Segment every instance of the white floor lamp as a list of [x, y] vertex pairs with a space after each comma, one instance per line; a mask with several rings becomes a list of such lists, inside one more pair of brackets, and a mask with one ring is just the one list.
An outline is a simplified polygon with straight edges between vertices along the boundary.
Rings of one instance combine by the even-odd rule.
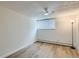
[[73, 42], [74, 38], [74, 32], [73, 34], [74, 30], [73, 32], [74, 26], [74, 21], [76, 20], [71, 20], [72, 28], [72, 44], [71, 48], [74, 49], [75, 49], [74, 44], [74, 40]]

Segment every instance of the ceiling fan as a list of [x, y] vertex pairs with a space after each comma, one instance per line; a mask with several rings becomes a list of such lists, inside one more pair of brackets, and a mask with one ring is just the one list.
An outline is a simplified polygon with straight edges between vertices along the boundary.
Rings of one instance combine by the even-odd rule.
[[55, 12], [53, 11], [49, 11], [49, 9], [47, 8], [48, 7], [44, 8], [43, 12], [44, 10], [44, 15], [49, 15]]

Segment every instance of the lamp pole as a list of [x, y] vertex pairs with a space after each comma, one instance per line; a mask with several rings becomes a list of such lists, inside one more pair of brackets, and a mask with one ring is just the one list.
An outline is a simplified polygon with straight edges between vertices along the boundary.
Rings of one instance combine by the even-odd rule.
[[73, 39], [74, 41], [74, 37], [73, 33], [74, 35], [73, 30], [74, 21], [73, 19], [71, 25], [72, 23], [72, 47], [70, 48], [75, 49]]

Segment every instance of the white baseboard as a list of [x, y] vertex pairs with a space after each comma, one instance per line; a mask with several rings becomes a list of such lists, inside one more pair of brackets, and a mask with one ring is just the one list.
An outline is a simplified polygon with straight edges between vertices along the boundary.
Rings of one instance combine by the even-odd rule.
[[[0, 58], [4, 58], [9, 56], [25, 48], [37, 41], [38, 41], [44, 42], [51, 43], [55, 44], [56, 42], [43, 40], [37, 40], [33, 41], [29, 43], [28, 44], [21, 47], [15, 50], [5, 54], [5, 55], [0, 56]], [[57, 42], [57, 44], [60, 44], [60, 42]], [[62, 43], [64, 44], [62, 45], [68, 45], [66, 44]], [[71, 46], [71, 44], [67, 44], [70, 46]]]
[[43, 40], [36, 40], [39, 41], [49, 43], [61, 45], [72, 46], [72, 44], [67, 43], [57, 42], [53, 41]]
[[21, 50], [27, 47], [35, 42], [35, 41], [30, 42], [32, 43], [28, 43], [28, 44], [21, 47], [15, 50], [5, 54], [5, 55], [0, 56], [0, 58], [5, 58]]

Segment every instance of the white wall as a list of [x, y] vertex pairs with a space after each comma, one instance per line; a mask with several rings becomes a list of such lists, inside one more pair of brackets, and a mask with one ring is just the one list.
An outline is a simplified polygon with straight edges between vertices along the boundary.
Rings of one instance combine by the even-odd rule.
[[[79, 50], [79, 8], [76, 8], [76, 9], [65, 11], [62, 13], [60, 11], [59, 17], [68, 16], [64, 18], [66, 19], [68, 17], [69, 22], [70, 20], [74, 20], [74, 32], [73, 30], [74, 38], [73, 36], [74, 40], [74, 45], [77, 50]], [[68, 26], [69, 26], [69, 25], [68, 24]]]
[[[50, 42], [54, 41], [55, 42], [60, 42], [65, 43], [72, 44], [72, 32], [71, 25], [72, 27], [71, 22], [72, 19], [76, 20], [74, 24], [74, 44], [75, 46], [79, 45], [75, 43], [77, 38], [77, 27], [78, 29], [77, 21], [79, 18], [79, 14], [78, 16], [79, 12], [78, 9], [73, 9], [75, 10], [71, 10], [60, 12], [61, 13], [56, 13], [56, 30], [39, 30], [38, 33], [38, 40], [42, 40], [41, 41], [45, 40]], [[77, 16], [77, 17], [76, 18], [76, 16]]]
[[16, 12], [6, 8], [0, 7], [0, 57], [5, 57], [18, 50], [33, 43], [35, 41], [34, 38], [35, 40], [35, 36], [36, 30], [35, 26], [34, 22], [35, 24], [34, 20], [32, 20], [26, 16], [20, 14]]
[[67, 43], [71, 44], [72, 41], [70, 40], [72, 39], [71, 34], [72, 34], [71, 29], [71, 24], [68, 20], [67, 18], [63, 17], [58, 17], [56, 20], [56, 30], [39, 30], [38, 33], [39, 40], [44, 40], [58, 42]]

